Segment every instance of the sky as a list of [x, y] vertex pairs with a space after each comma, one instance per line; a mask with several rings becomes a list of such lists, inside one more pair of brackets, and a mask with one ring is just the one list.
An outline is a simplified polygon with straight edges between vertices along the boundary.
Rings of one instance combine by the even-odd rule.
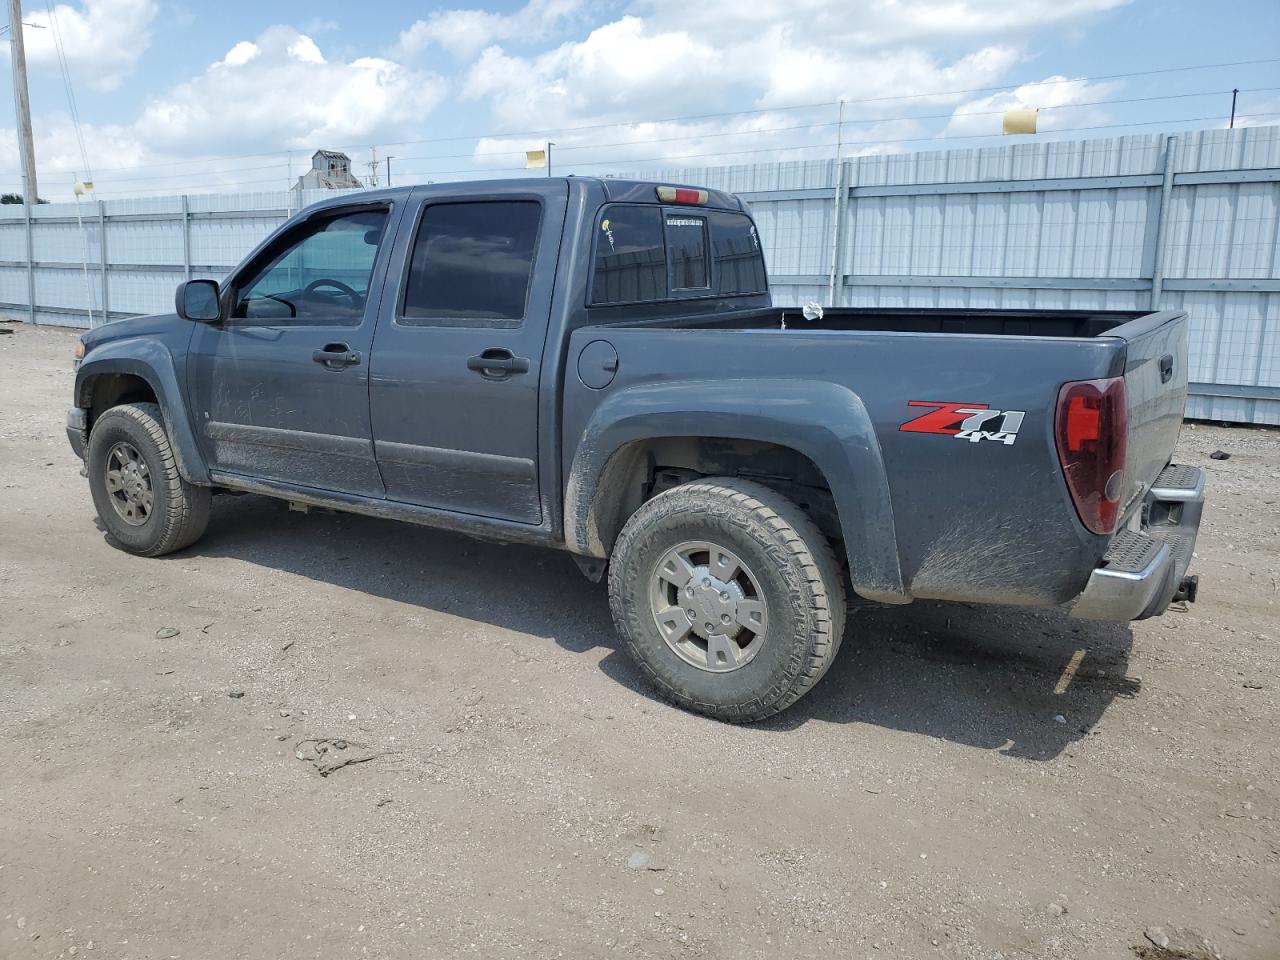
[[[524, 151], [552, 142], [552, 172], [584, 175], [834, 157], [860, 155], [1000, 144], [1003, 110], [1039, 108], [1039, 138], [1098, 137], [1226, 126], [1232, 88], [1239, 88], [1238, 124], [1280, 123], [1280, 3], [1275, 0], [737, 0], [536, 0], [458, 5], [365, 0], [170, 2], [166, 0], [25, 0], [23, 21], [41, 197], [71, 200], [73, 183], [90, 171], [100, 198], [216, 191], [266, 191], [288, 189], [318, 148], [346, 150], [358, 175], [386, 182], [387, 155], [393, 184], [526, 175]], [[21, 190], [12, 97], [0, 97], [0, 192]], [[60, 38], [84, 145], [82, 151], [58, 53]]]

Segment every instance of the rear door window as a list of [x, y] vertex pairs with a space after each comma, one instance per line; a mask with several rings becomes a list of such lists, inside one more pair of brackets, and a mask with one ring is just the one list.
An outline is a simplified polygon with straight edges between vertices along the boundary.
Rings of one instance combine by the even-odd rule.
[[534, 200], [437, 203], [424, 211], [415, 241], [400, 322], [411, 325], [516, 326], [524, 319], [541, 217], [541, 205]]
[[667, 274], [661, 209], [655, 206], [612, 204], [603, 209], [598, 227], [591, 302], [598, 304], [659, 300], [667, 298]]

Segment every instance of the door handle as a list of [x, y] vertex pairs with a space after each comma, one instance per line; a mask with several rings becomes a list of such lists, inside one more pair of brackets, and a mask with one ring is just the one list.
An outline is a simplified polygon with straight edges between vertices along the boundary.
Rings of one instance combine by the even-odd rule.
[[347, 344], [337, 342], [326, 344], [324, 348], [313, 352], [313, 360], [331, 369], [340, 369], [345, 367], [359, 364], [362, 358], [360, 352], [351, 350]]
[[507, 348], [490, 348], [475, 356], [469, 357], [467, 361], [468, 369], [479, 373], [489, 379], [505, 379], [516, 373], [526, 373], [529, 369], [529, 359], [515, 356]]
[[1170, 354], [1162, 357], [1159, 361], [1159, 366], [1161, 383], [1167, 383], [1173, 376], [1174, 357]]

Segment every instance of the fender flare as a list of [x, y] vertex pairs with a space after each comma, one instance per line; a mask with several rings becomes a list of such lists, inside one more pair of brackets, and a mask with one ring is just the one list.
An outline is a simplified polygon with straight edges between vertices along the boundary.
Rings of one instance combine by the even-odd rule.
[[92, 398], [92, 381], [100, 375], [123, 374], [137, 376], [148, 383], [156, 397], [162, 412], [180, 475], [190, 483], [207, 486], [211, 484], [208, 469], [195, 438], [172, 355], [164, 345], [154, 340], [142, 338], [130, 338], [102, 344], [93, 348], [77, 371], [74, 392], [77, 407], [87, 408]]
[[571, 552], [606, 559], [612, 546], [612, 528], [619, 527], [612, 490], [614, 476], [625, 476], [634, 465], [626, 449], [645, 439], [686, 436], [759, 441], [791, 448], [809, 458], [823, 474], [835, 499], [855, 591], [866, 598], [889, 603], [910, 602], [901, 571], [892, 503], [880, 447], [871, 419], [860, 397], [848, 388], [829, 382], [778, 379], [662, 382], [636, 385], [615, 392], [596, 408], [581, 437], [566, 484], [565, 540]]

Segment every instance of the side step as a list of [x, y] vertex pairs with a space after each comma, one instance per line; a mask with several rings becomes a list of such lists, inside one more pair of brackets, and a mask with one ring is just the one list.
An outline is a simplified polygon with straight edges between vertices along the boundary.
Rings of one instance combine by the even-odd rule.
[[1119, 532], [1111, 542], [1100, 566], [1112, 574], [1141, 574], [1150, 571], [1155, 565], [1160, 556], [1162, 550], [1167, 549], [1162, 541], [1133, 530], [1125, 529]]
[[1199, 500], [1203, 498], [1205, 478], [1204, 471], [1192, 466], [1170, 464], [1161, 473], [1154, 482], [1149, 492], [1149, 497], [1156, 500], [1171, 502]]

